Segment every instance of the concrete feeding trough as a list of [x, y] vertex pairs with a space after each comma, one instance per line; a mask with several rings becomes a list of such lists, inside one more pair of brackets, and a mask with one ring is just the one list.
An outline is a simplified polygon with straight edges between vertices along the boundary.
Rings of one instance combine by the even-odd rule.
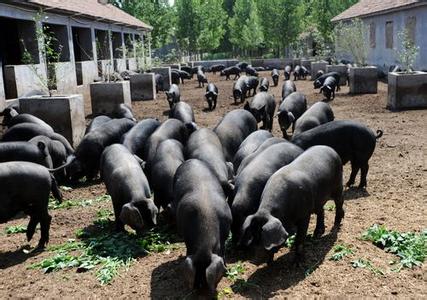
[[350, 90], [350, 94], [376, 94], [378, 89], [378, 77], [377, 68], [373, 66], [366, 67], [351, 67], [349, 74]]
[[154, 67], [156, 68], [152, 68], [151, 71], [152, 73], [159, 74], [163, 76], [163, 90], [168, 91], [172, 83], [171, 80], [171, 68], [169, 67]]
[[274, 69], [272, 68], [280, 69], [284, 69], [286, 65], [292, 65], [292, 59], [286, 58], [282, 59], [278, 58], [273, 58], [271, 59], [255, 59], [251, 60], [251, 63], [253, 67], [263, 67], [267, 69]]
[[303, 67], [307, 68], [308, 71], [311, 72], [311, 63], [315, 61], [312, 59], [301, 59], [301, 66], [305, 66]]
[[155, 77], [155, 73], [145, 73], [141, 74], [136, 74], [130, 75], [130, 82], [131, 100], [136, 101], [155, 100], [156, 98]]
[[85, 124], [84, 103], [83, 96], [78, 94], [62, 96], [61, 95], [49, 97], [50, 96], [38, 96], [24, 97], [19, 99], [20, 108], [21, 112], [31, 114], [43, 120], [47, 123], [58, 133], [64, 136], [74, 147], [79, 144], [84, 134], [86, 128]]
[[90, 91], [92, 110], [92, 114], [96, 116], [102, 114], [111, 115], [120, 104], [125, 104], [131, 107], [130, 81], [118, 81], [116, 82], [98, 82], [90, 84]]
[[392, 72], [388, 74], [388, 95], [387, 108], [391, 110], [399, 110], [417, 108], [427, 108], [427, 72], [402, 73]]
[[327, 73], [331, 72], [335, 72], [339, 73], [340, 77], [340, 86], [344, 86], [347, 84], [348, 76], [348, 69], [346, 65], [327, 65], [326, 70]]
[[202, 66], [206, 68], [210, 68], [214, 65], [220, 64], [225, 65], [225, 67], [235, 66], [235, 65], [239, 63], [240, 62], [236, 59], [227, 59], [223, 60], [217, 60], [199, 61], [195, 61], [191, 62], [191, 66], [194, 67], [198, 66]]
[[311, 80], [314, 80], [318, 71], [323, 70], [321, 71], [326, 72], [326, 68], [328, 64], [328, 63], [324, 61], [319, 61], [321, 62], [311, 62]]

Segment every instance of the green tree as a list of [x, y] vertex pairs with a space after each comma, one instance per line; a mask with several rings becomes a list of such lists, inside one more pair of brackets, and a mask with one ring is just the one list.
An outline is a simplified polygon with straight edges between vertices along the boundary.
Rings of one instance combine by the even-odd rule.
[[[259, 18], [257, 6], [254, 0], [236, 0], [233, 9], [233, 17], [229, 19], [230, 35], [230, 40], [234, 47], [241, 50], [248, 51], [254, 50], [260, 47], [264, 42], [264, 36], [262, 31], [260, 18]], [[246, 54], [250, 54], [247, 51]]]
[[175, 14], [173, 6], [171, 7], [168, 0], [111, 0], [111, 3], [153, 27], [153, 30], [151, 35], [153, 48], [158, 48], [169, 42], [174, 33], [175, 23]]
[[225, 32], [224, 26], [225, 20], [219, 16], [225, 15], [225, 12], [223, 8], [223, 0], [179, 0], [175, 1], [176, 9], [177, 27], [176, 36], [181, 46], [186, 49], [191, 53], [202, 51], [212, 51], [219, 47], [222, 38]]
[[351, 6], [358, 2], [358, 0], [306, 0], [305, 4], [306, 14], [308, 16], [306, 24], [315, 24], [318, 30], [326, 43], [333, 43], [333, 35], [334, 25], [330, 20]]
[[294, 43], [300, 30], [303, 18], [303, 3], [298, 0], [265, 0], [257, 2], [260, 20], [267, 47], [276, 50], [276, 56], [280, 56], [282, 50]]

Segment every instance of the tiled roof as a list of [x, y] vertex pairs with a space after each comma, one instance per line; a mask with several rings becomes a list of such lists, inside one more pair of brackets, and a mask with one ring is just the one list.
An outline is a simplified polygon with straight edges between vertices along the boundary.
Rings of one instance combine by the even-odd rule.
[[128, 26], [137, 27], [143, 29], [150, 30], [153, 28], [148, 25], [111, 4], [103, 4], [95, 0], [28, 0], [27, 3], [38, 5], [49, 8], [56, 9], [69, 13], [78, 14], [89, 17], [99, 19], [102, 21], [110, 23], [119, 23]]
[[337, 16], [332, 19], [332, 22], [349, 19], [357, 17], [361, 17], [376, 14], [386, 13], [387, 12], [393, 10], [406, 8], [421, 4], [427, 4], [427, 0], [360, 0], [359, 2]]

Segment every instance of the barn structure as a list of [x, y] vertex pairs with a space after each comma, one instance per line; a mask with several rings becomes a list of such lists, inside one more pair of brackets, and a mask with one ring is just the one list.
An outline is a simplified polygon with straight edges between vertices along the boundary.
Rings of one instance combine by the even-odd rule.
[[23, 0], [19, 1], [0, 1], [0, 102], [4, 108], [5, 100], [17, 98], [35, 91], [45, 90], [41, 78], [46, 78], [48, 72], [45, 67], [44, 43], [42, 31], [52, 38], [52, 45], [55, 51], [60, 54], [55, 63], [54, 74], [49, 74], [56, 79], [56, 87], [57, 93], [70, 94], [75, 93], [88, 94], [88, 85], [96, 78], [102, 77], [103, 73], [114, 70], [120, 72], [127, 70], [136, 70], [144, 64], [149, 62], [151, 54], [151, 46], [148, 38], [152, 27], [128, 14], [104, 0]]
[[399, 44], [398, 33], [407, 29], [410, 37], [414, 43], [419, 47], [420, 51], [414, 66], [418, 70], [427, 70], [427, 0], [362, 0], [332, 19], [332, 22], [336, 23], [341, 21], [345, 22], [357, 18], [362, 19], [368, 27], [368, 35], [370, 51], [368, 63], [386, 69], [390, 66], [399, 64], [396, 57], [396, 51], [400, 46]]

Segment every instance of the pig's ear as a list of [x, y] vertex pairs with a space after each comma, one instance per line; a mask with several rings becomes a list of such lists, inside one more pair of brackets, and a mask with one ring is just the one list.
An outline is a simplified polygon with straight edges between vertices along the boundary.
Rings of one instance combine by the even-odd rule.
[[157, 225], [157, 220], [158, 208], [156, 206], [153, 201], [150, 201], [148, 205], [148, 209], [150, 212], [151, 220], [154, 225]]
[[281, 245], [285, 242], [288, 237], [288, 234], [279, 219], [278, 219], [274, 217], [270, 217], [268, 221], [262, 228], [262, 232], [261, 236], [264, 248], [267, 250], [271, 250], [273, 248]]
[[292, 112], [288, 112], [288, 115], [290, 123], [293, 123], [295, 120], [295, 118]]
[[37, 144], [37, 146], [44, 155], [44, 156], [48, 156], [49, 154], [47, 147], [45, 142], [41, 141], [40, 140]]
[[251, 216], [248, 216], [242, 226], [242, 230], [241, 228], [242, 233], [241, 238], [239, 242], [239, 245], [248, 246], [252, 243], [254, 238], [252, 230], [253, 224], [252, 224], [254, 220], [254, 215], [249, 215]]
[[211, 291], [215, 291], [218, 284], [221, 279], [225, 273], [226, 272], [226, 268], [223, 259], [219, 256], [215, 254], [212, 254], [211, 258], [211, 262], [207, 269], [206, 270], [206, 278], [207, 284], [209, 288]]
[[145, 169], [146, 163], [145, 161], [144, 161], [138, 156], [134, 154], [135, 155], [133, 155], [137, 162], [140, 164], [142, 169]]
[[183, 268], [183, 274], [184, 278], [187, 283], [189, 288], [193, 290], [195, 278], [195, 268], [193, 263], [192, 256], [188, 256], [185, 260]]
[[326, 86], [327, 89], [331, 90], [333, 89], [329, 86]]
[[123, 223], [128, 225], [132, 227], [134, 229], [142, 229], [144, 225], [142, 217], [138, 209], [133, 204], [129, 203], [123, 205], [120, 215], [120, 219]]

